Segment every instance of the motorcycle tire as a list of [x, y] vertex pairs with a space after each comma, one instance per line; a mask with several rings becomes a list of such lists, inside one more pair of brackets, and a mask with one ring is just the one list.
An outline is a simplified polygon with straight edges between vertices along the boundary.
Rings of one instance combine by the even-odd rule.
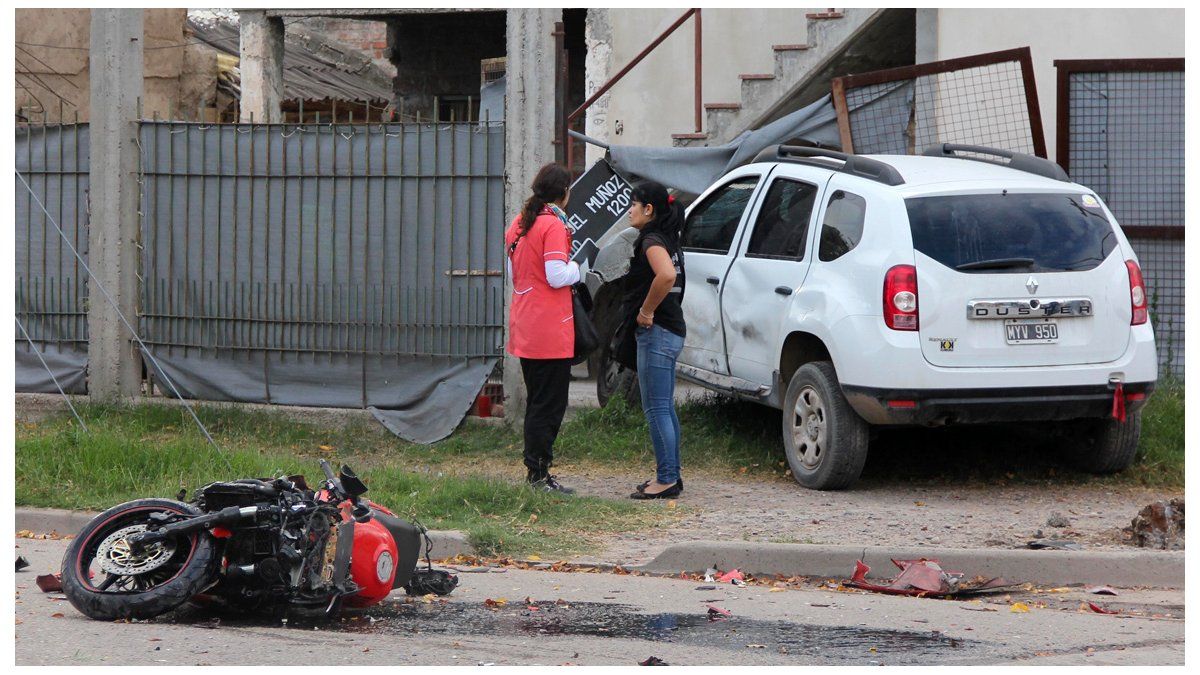
[[[204, 515], [201, 511], [192, 505], [168, 499], [140, 499], [112, 507], [89, 522], [70, 544], [63, 560], [62, 573], [63, 592], [74, 607], [89, 618], [108, 621], [119, 619], [148, 619], [175, 609], [210, 586], [217, 578], [219, 559], [216, 545], [210, 534], [203, 532], [186, 535], [175, 542], [175, 549], [162, 564], [142, 574], [112, 575], [106, 571], [95, 573], [104, 575], [104, 580], [94, 586], [91, 568], [99, 548], [110, 535], [126, 527], [146, 523], [150, 514], [165, 511], [189, 515]], [[114, 586], [122, 579], [123, 590], [107, 590], [110, 583]]]

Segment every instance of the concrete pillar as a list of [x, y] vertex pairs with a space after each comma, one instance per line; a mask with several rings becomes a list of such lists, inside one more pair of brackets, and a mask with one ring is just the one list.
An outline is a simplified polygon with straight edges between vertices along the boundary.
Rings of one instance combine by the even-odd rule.
[[[529, 194], [533, 177], [541, 166], [554, 160], [555, 56], [554, 23], [562, 20], [562, 9], [507, 9], [507, 42], [505, 119], [506, 123], [506, 170], [505, 209], [510, 219], [518, 213]], [[504, 365], [505, 418], [515, 422], [523, 420], [527, 396], [521, 373], [519, 359], [506, 354]], [[511, 277], [505, 280], [505, 326], [512, 293]]]
[[[89, 281], [88, 323], [89, 331], [89, 395], [104, 399], [136, 396], [141, 384], [141, 359], [131, 335], [118, 315], [117, 307], [131, 323], [136, 322], [139, 224], [138, 205], [139, 189], [138, 180], [139, 160], [137, 143], [139, 103], [143, 90], [143, 9], [92, 9], [91, 14], [90, 41], [90, 157], [90, 181], [89, 266], [96, 278]], [[117, 306], [110, 304], [96, 283], [102, 284]]]
[[281, 105], [284, 90], [283, 83], [284, 27], [281, 18], [267, 16], [264, 10], [239, 10], [240, 33], [239, 62], [241, 81], [240, 119], [245, 122], [253, 118], [255, 122], [272, 123], [282, 122]]
[[[612, 28], [610, 18], [610, 10], [605, 8], [588, 8], [585, 22], [585, 41], [587, 48], [585, 63], [585, 96], [589, 97], [603, 86], [609, 79], [612, 66]], [[593, 138], [603, 141], [609, 141], [608, 108], [612, 93], [607, 93], [590, 106], [585, 113], [585, 134]], [[590, 167], [593, 163], [603, 158], [606, 152], [603, 148], [590, 144], [586, 144], [576, 141], [576, 154], [581, 146], [586, 148], [586, 166]]]

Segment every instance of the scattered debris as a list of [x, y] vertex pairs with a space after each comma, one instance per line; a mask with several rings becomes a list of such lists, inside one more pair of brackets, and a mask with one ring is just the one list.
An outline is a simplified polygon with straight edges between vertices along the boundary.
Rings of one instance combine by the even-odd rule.
[[16, 567], [15, 571], [18, 572], [30, 566], [30, 564], [27, 559], [23, 556], [17, 556], [16, 561]]
[[994, 608], [979, 606], [975, 607], [969, 606], [961, 606], [961, 609], [969, 611], [990, 612], [997, 612], [998, 610]]
[[66, 616], [62, 613], [60, 612], [56, 612], [52, 614], [51, 615], [52, 618], [63, 618]]
[[1070, 519], [1065, 515], [1060, 512], [1053, 512], [1046, 521], [1046, 525], [1049, 527], [1058, 528], [1065, 528], [1070, 527], [1071, 523]]
[[1117, 591], [1109, 586], [1092, 586], [1085, 589], [1089, 594], [1110, 595], [1114, 596], [1119, 595]]
[[46, 593], [55, 592], [60, 592], [63, 590], [62, 585], [61, 574], [47, 574], [37, 576], [35, 581], [39, 589]]
[[1131, 525], [1123, 530], [1129, 536], [1132, 543], [1140, 547], [1167, 550], [1184, 550], [1184, 498], [1176, 498], [1169, 501], [1163, 500], [1150, 504], [1143, 508], [1131, 522]]
[[1076, 542], [1068, 540], [1054, 539], [1037, 539], [1027, 543], [1026, 547], [1030, 549], [1041, 550], [1045, 549], [1054, 550], [1070, 550], [1074, 551], [1083, 550], [1083, 546]]
[[711, 583], [716, 581], [716, 575], [719, 573], [717, 569], [713, 568], [708, 568], [705, 573], [703, 581], [707, 583]]
[[1015, 602], [1010, 606], [1009, 611], [1015, 613], [1027, 613], [1030, 611], [1030, 607], [1026, 604], [1022, 602]]
[[923, 558], [916, 560], [891, 560], [900, 570], [900, 574], [887, 585], [875, 584], [866, 580], [866, 575], [871, 569], [862, 560], [856, 561], [856, 568], [852, 578], [845, 585], [864, 590], [890, 594], [938, 597], [975, 595], [1010, 589], [1017, 585], [998, 577], [989, 579], [978, 577], [964, 583], [964, 573], [943, 570], [937, 560]]
[[744, 576], [738, 569], [734, 569], [722, 574], [716, 578], [717, 582], [725, 583], [729, 582], [730, 583], [744, 580]]
[[698, 586], [693, 590], [702, 591], [707, 591], [716, 590], [717, 586], [707, 585], [701, 585], [703, 586]]
[[497, 599], [488, 598], [484, 600], [484, 605], [490, 609], [496, 609], [505, 606], [507, 603], [507, 599], [502, 597]]
[[746, 646], [747, 648], [756, 649], [761, 649], [765, 648], [765, 644], [747, 644]]
[[732, 616], [730, 611], [712, 604], [707, 604], [708, 621], [723, 621]]
[[1116, 610], [1111, 610], [1105, 609], [1091, 602], [1087, 602], [1083, 604], [1093, 612], [1103, 614], [1117, 614], [1120, 612]]
[[199, 628], [216, 630], [220, 628], [221, 619], [218, 616], [207, 620], [194, 623], [192, 625]]
[[656, 656], [652, 656], [641, 662], [637, 665], [644, 666], [669, 666], [669, 664]]

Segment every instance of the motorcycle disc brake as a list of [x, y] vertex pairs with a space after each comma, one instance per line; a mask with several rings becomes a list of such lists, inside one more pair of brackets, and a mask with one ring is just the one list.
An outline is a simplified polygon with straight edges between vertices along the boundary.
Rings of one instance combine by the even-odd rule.
[[95, 560], [104, 571], [114, 575], [126, 576], [143, 574], [157, 569], [165, 564], [175, 552], [175, 543], [171, 541], [164, 541], [151, 544], [139, 556], [133, 553], [127, 539], [130, 535], [146, 531], [149, 527], [145, 524], [137, 524], [117, 530], [104, 539], [98, 547]]

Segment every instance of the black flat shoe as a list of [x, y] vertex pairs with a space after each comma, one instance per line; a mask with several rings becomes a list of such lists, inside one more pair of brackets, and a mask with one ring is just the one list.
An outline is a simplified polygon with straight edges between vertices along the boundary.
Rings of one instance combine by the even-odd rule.
[[[647, 481], [635, 487], [638, 492], [644, 492], [646, 487], [653, 481]], [[681, 493], [682, 492], [684, 485], [683, 479], [681, 477], [677, 480], [676, 485], [679, 489]]]
[[678, 483], [658, 493], [649, 493], [642, 491], [635, 492], [630, 495], [630, 498], [636, 500], [667, 499], [677, 497], [682, 491], [680, 484]]

